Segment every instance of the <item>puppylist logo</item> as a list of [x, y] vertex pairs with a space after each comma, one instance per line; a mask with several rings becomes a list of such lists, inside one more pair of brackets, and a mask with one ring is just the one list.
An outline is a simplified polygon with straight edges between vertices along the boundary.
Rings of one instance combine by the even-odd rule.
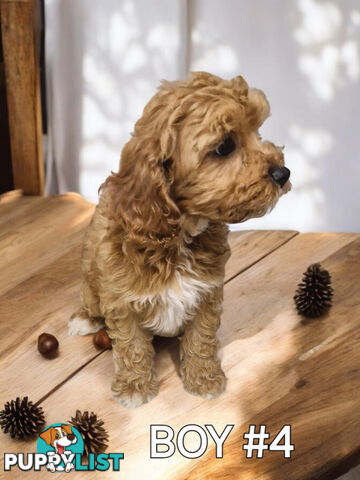
[[38, 453], [47, 455], [47, 460], [46, 468], [52, 472], [58, 472], [62, 471], [69, 472], [76, 468], [73, 462], [76, 454], [83, 455], [84, 447], [83, 439], [76, 428], [68, 424], [53, 424], [42, 432], [39, 437], [37, 443], [37, 449]]
[[124, 459], [124, 453], [111, 453], [89, 454], [87, 463], [83, 464], [82, 460], [84, 449], [84, 442], [82, 437], [78, 430], [72, 425], [64, 423], [55, 423], [43, 430], [40, 434], [37, 441], [37, 453], [4, 453], [4, 471], [11, 471], [13, 467], [17, 467], [22, 471], [30, 471], [28, 470], [40, 471], [43, 467], [52, 472], [91, 471], [106, 471], [111, 468], [114, 471], [120, 471], [120, 460]]

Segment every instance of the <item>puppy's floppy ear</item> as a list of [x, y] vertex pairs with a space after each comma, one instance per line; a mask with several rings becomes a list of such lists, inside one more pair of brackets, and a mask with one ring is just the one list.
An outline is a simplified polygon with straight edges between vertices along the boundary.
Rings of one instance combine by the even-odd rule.
[[250, 88], [248, 91], [248, 105], [247, 112], [250, 124], [255, 128], [259, 128], [270, 114], [270, 106], [268, 101], [265, 95], [261, 90], [254, 88]]
[[176, 88], [167, 84], [153, 97], [145, 108], [142, 116], [135, 125], [135, 129], [132, 139], [123, 147], [119, 172], [110, 176], [102, 187], [107, 191], [108, 207], [113, 218], [121, 225], [129, 238], [144, 241], [148, 240], [152, 242], [164, 244], [179, 233], [181, 213], [171, 197], [171, 186], [173, 182], [173, 154], [176, 147], [178, 126], [181, 120], [180, 104], [175, 97]]
[[40, 438], [42, 438], [49, 446], [52, 442], [52, 436], [53, 427], [49, 427], [49, 428], [40, 434]]

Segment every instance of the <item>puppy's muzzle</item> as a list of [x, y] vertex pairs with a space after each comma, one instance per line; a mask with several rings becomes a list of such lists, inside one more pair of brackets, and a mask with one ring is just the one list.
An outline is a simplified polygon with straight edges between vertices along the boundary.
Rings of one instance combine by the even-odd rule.
[[274, 181], [277, 184], [281, 187], [283, 187], [288, 180], [290, 176], [290, 172], [291, 173], [289, 169], [285, 167], [271, 166], [268, 172], [270, 176]]

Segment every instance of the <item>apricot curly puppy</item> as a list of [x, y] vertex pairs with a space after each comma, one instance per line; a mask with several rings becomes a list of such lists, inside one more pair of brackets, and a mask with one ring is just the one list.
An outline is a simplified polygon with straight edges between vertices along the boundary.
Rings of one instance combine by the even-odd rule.
[[230, 254], [227, 223], [242, 222], [249, 218], [261, 216], [274, 207], [279, 197], [290, 189], [289, 171], [284, 165], [282, 149], [261, 139], [257, 131], [269, 114], [269, 105], [262, 91], [250, 88], [240, 75], [228, 81], [204, 72], [196, 72], [185, 81], [163, 82], [159, 90], [146, 106], [142, 116], [136, 123], [134, 133], [122, 152], [119, 172], [111, 174], [102, 186], [99, 201], [85, 238], [82, 261], [82, 309], [71, 317], [69, 334], [86, 334], [98, 330], [105, 323], [113, 345], [115, 376], [112, 385], [113, 396], [124, 406], [135, 407], [153, 398], [159, 390], [154, 364], [153, 335], [180, 336], [180, 371], [185, 390], [209, 398], [218, 396], [225, 388], [226, 380], [217, 355], [218, 344], [216, 337], [222, 310], [224, 267]]

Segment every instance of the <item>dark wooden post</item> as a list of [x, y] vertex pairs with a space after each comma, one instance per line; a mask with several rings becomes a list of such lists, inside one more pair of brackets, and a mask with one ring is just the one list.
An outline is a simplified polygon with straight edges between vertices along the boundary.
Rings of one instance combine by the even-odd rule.
[[39, 195], [44, 194], [44, 173], [42, 143], [42, 127], [40, 93], [39, 65], [36, 47], [35, 28], [36, 0], [1, 0], [1, 32], [2, 36], [7, 103], [13, 176], [15, 189], [22, 189], [24, 194]]

